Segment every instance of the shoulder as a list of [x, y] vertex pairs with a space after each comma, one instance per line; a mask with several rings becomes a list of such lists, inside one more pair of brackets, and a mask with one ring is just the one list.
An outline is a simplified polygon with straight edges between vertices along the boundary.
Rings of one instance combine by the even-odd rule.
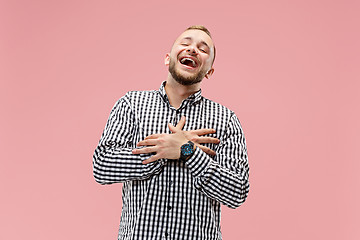
[[227, 107], [221, 104], [207, 98], [203, 97], [203, 101], [204, 105], [206, 111], [209, 111], [214, 113], [214, 115], [221, 115], [225, 117], [230, 118], [235, 115], [234, 111], [233, 111]]
[[205, 108], [209, 115], [209, 119], [211, 119], [212, 118], [216, 120], [216, 127], [220, 133], [220, 135], [223, 134], [232, 134], [236, 135], [243, 136], [242, 124], [241, 123], [238, 117], [235, 113], [235, 112], [231, 110], [223, 105], [206, 98], [204, 98], [204, 103]]
[[147, 90], [145, 91], [130, 91], [128, 92], [123, 96], [115, 103], [115, 107], [120, 107], [127, 108], [133, 110], [147, 106], [149, 106], [151, 103], [156, 102], [156, 99], [159, 98], [159, 94], [157, 90]]
[[136, 90], [134, 91], [130, 91], [125, 94], [128, 98], [132, 98], [147, 97], [151, 97], [158, 94], [158, 91], [156, 90], [146, 90], [140, 91]]

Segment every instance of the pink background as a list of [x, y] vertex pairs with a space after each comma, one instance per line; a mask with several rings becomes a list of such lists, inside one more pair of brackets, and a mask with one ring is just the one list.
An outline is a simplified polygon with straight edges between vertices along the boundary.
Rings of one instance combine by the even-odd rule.
[[224, 240], [251, 239], [360, 239], [360, 179], [359, 175], [360, 67], [359, 0], [312, 1], [259, 0], [219, 1], [100, 1], [71, 0], [63, 1], [34, 0], [30, 1], [8, 0], [0, 2], [0, 102], [1, 106], [0, 131], [0, 184], [1, 188], [0, 221], [0, 239], [32, 239], [36, 240], [77, 239], [116, 239], [121, 209], [121, 184], [102, 186], [95, 183], [92, 174], [92, 155], [100, 137], [113, 104], [129, 90], [157, 89], [168, 74], [162, 60], [176, 37], [191, 24], [203, 24], [211, 30], [218, 51], [213, 78], [203, 82], [203, 94], [235, 111], [242, 123], [247, 139], [250, 163], [251, 189], [246, 203], [236, 210], [223, 208], [222, 229]]

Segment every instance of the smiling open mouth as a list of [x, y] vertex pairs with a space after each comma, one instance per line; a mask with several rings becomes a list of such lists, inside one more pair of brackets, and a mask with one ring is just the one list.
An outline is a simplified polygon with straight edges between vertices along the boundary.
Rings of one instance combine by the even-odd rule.
[[191, 58], [187, 57], [184, 57], [180, 59], [180, 63], [189, 67], [196, 68], [197, 66], [197, 65], [196, 61]]

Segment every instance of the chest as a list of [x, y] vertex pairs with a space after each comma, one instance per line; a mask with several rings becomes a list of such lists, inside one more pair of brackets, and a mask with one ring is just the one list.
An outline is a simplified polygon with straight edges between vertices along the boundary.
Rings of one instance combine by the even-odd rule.
[[[214, 137], [220, 139], [223, 137], [226, 132], [226, 127], [230, 116], [220, 108], [212, 105], [201, 102], [194, 104], [188, 104], [178, 109], [173, 108], [168, 104], [160, 99], [153, 99], [152, 101], [148, 101], [135, 109], [135, 119], [137, 127], [137, 136], [139, 136], [139, 141], [150, 135], [155, 134], [164, 134], [162, 133], [170, 134], [171, 132], [168, 127], [168, 123], [172, 123], [175, 127], [183, 115], [186, 118], [183, 130], [186, 131], [201, 129], [215, 129], [216, 133], [205, 135], [208, 137]], [[214, 146], [209, 145], [212, 149]]]

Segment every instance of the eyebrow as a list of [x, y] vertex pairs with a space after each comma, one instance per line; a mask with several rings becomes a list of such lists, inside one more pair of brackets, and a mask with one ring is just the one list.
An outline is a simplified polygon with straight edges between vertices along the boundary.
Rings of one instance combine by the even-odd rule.
[[[210, 49], [209, 45], [204, 41], [199, 42], [204, 45], [205, 45]], [[190, 41], [194, 40], [190, 37], [186, 37], [182, 39], [185, 40], [192, 40]]]

